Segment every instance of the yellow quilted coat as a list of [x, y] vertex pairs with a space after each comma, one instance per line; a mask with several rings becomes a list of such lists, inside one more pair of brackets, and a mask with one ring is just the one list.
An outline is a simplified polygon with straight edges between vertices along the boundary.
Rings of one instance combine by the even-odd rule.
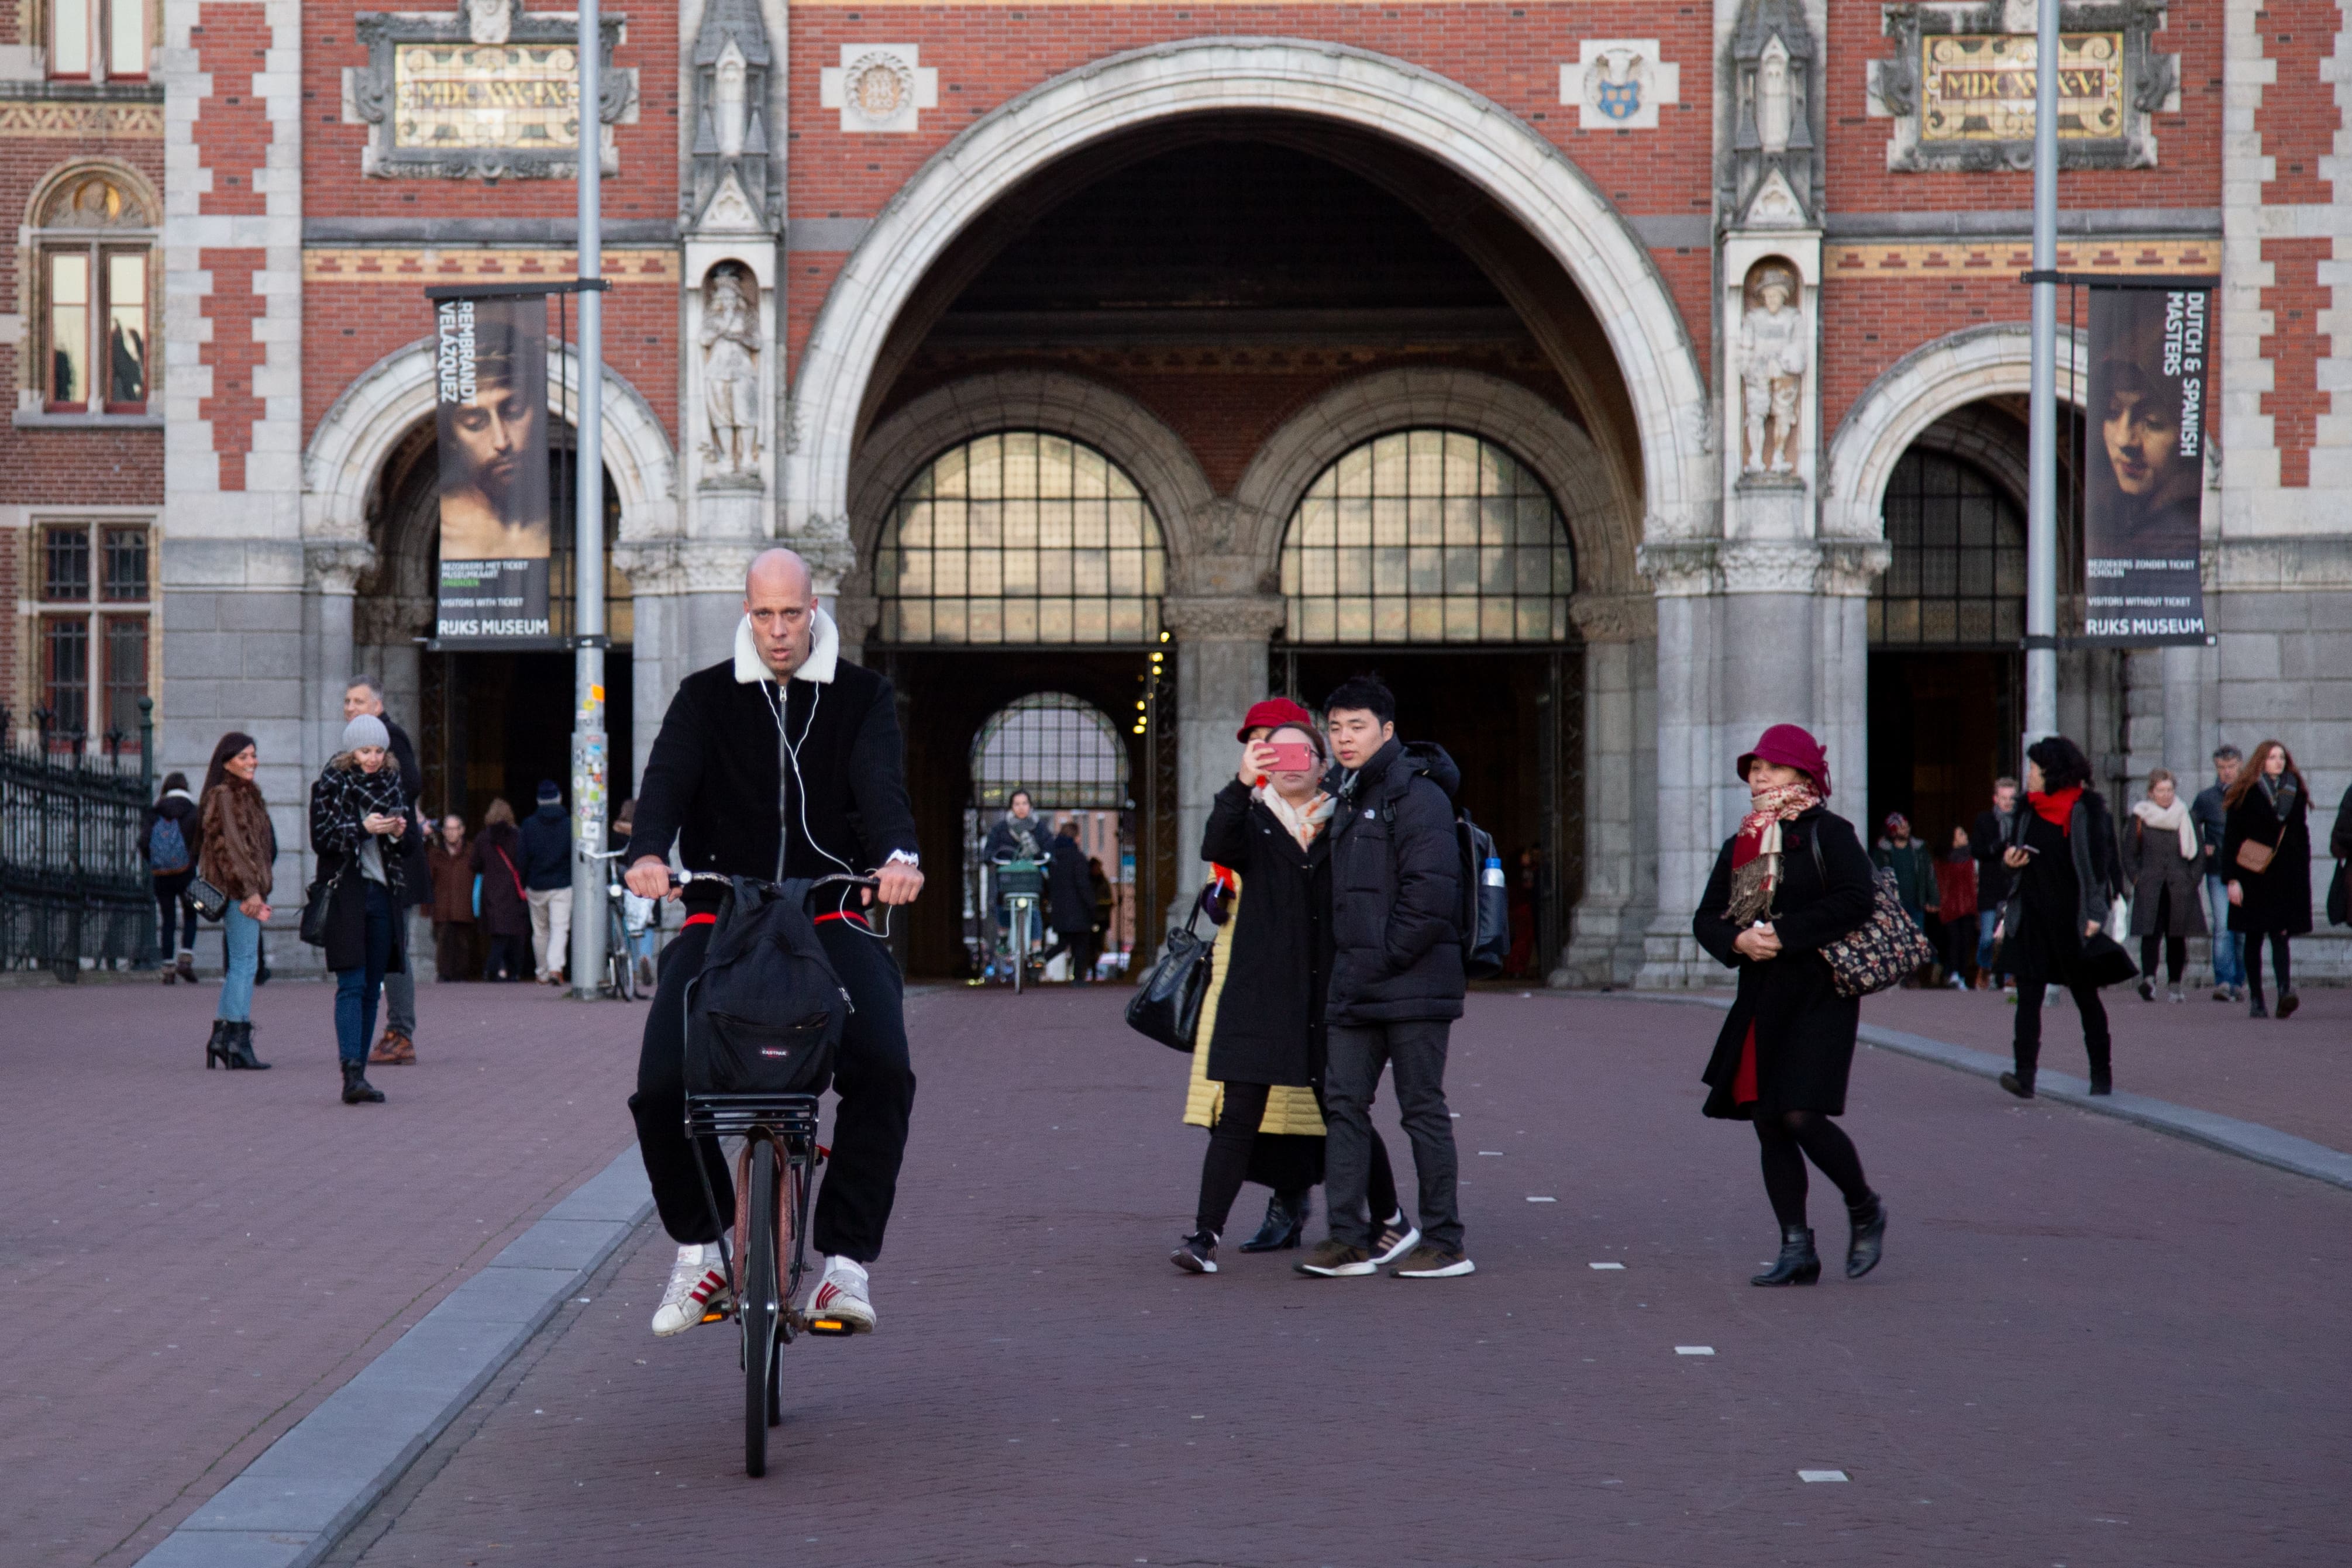
[[[1213, 1125], [1222, 1105], [1223, 1085], [1206, 1077], [1206, 1067], [1225, 975], [1227, 947], [1234, 929], [1241, 888], [1238, 873], [1234, 878], [1234, 911], [1216, 931], [1213, 945], [1211, 980], [1204, 997], [1192, 1069], [1183, 1124], [1206, 1127]], [[1325, 1125], [1310, 1088], [1276, 1084], [1270, 1088], [1267, 1105], [1258, 1131], [1265, 1134], [1325, 1136]]]

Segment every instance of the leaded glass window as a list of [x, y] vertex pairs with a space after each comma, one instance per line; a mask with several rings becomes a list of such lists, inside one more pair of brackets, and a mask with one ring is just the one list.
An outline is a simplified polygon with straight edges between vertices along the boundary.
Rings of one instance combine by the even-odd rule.
[[1128, 802], [1128, 759], [1124, 742], [1112, 720], [1094, 705], [1068, 693], [1049, 692], [1023, 696], [991, 717], [973, 742], [971, 769], [977, 805], [1003, 810], [1015, 789], [1026, 789], [1039, 811], [1123, 808]]
[[1574, 589], [1574, 557], [1562, 517], [1541, 481], [1505, 448], [1465, 433], [1424, 428], [1382, 435], [1342, 455], [1311, 484], [1288, 522], [1281, 559], [1282, 587], [1288, 602], [1286, 639], [1298, 643], [1561, 642], [1570, 637], [1569, 601]]
[[1129, 476], [1101, 452], [1050, 433], [1015, 431], [978, 437], [939, 456], [908, 484], [895, 504], [876, 555], [875, 581], [881, 605], [880, 641], [905, 643], [1035, 644], [1118, 644], [1158, 642], [1166, 562], [1160, 529], [1151, 507]]
[[2026, 584], [2026, 538], [2023, 515], [2009, 494], [1972, 463], [1943, 453], [1914, 447], [1899, 459], [1888, 482], [1882, 510], [1892, 559], [1867, 608], [1870, 643], [1891, 647], [2015, 647], [2023, 634]]

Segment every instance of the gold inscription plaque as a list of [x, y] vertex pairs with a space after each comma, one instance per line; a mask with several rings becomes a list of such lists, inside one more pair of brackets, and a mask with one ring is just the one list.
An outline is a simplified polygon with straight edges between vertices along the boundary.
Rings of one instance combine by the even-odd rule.
[[394, 145], [398, 149], [422, 151], [489, 149], [522, 151], [576, 150], [578, 142], [578, 65], [575, 48], [558, 45], [401, 44], [394, 50]]
[[[2031, 141], [2034, 131], [2036, 81], [2036, 40], [2032, 35], [1931, 35], [1922, 38], [1920, 140], [1924, 141]], [[2061, 34], [2058, 88], [2059, 137], [2073, 140], [2115, 139], [2124, 135], [2124, 40], [2121, 32]]]

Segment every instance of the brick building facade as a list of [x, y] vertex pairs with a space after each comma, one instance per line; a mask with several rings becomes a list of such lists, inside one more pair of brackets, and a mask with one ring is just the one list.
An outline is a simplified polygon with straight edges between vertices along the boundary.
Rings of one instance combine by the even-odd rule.
[[[1612, 4], [942, 4], [689, 0], [677, 14], [612, 3], [601, 102], [607, 275], [604, 475], [614, 565], [616, 752], [641, 759], [675, 681], [727, 651], [746, 555], [780, 538], [817, 561], [850, 643], [899, 679], [931, 852], [952, 860], [975, 744], [1022, 695], [1066, 691], [1095, 713], [1146, 824], [1139, 856], [1172, 897], [1247, 699], [1374, 665], [1466, 764], [1470, 802], [1532, 866], [1540, 965], [1562, 979], [1699, 979], [1686, 915], [1741, 799], [1729, 761], [1763, 724], [1796, 718], [1828, 739], [1849, 816], [1903, 810], [1940, 834], [2017, 762], [2027, 364], [2031, 5], [1743, 0], [1668, 7]], [[0, 688], [16, 718], [75, 699], [93, 732], [141, 680], [159, 699], [162, 763], [198, 766], [223, 728], [256, 733], [284, 824], [331, 743], [345, 674], [379, 671], [425, 751], [432, 804], [470, 811], [562, 769], [569, 661], [430, 650], [434, 517], [425, 286], [572, 274], [577, 105], [540, 117], [404, 87], [413, 48], [472, 83], [560, 81], [572, 16], [507, 0], [383, 15], [317, 0], [27, 0], [0, 15], [0, 197], [20, 216], [0, 338], [18, 402], [0, 451], [0, 583], [16, 605]], [[2220, 278], [2202, 560], [2215, 647], [2063, 654], [2062, 716], [2121, 800], [2157, 763], [2195, 779], [2215, 742], [2285, 738], [2330, 806], [2352, 768], [2352, 359], [2334, 290], [2347, 279], [2347, 21], [2326, 0], [2068, 4], [2062, 268]], [[740, 461], [712, 426], [706, 323], [730, 277], [758, 317], [756, 425]], [[950, 966], [956, 911], [945, 897], [916, 925], [917, 962]], [[2061, 394], [2079, 397], [2082, 350], [2063, 336]], [[551, 354], [551, 398], [577, 398], [576, 364]]]

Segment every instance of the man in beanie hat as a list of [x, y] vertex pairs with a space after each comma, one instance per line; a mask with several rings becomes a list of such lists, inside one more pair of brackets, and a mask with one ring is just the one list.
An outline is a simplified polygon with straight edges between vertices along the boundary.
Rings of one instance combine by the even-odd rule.
[[560, 987], [563, 982], [572, 915], [570, 824], [560, 786], [551, 779], [539, 784], [536, 811], [520, 825], [523, 856], [522, 872], [530, 915], [536, 974], [539, 980]]

